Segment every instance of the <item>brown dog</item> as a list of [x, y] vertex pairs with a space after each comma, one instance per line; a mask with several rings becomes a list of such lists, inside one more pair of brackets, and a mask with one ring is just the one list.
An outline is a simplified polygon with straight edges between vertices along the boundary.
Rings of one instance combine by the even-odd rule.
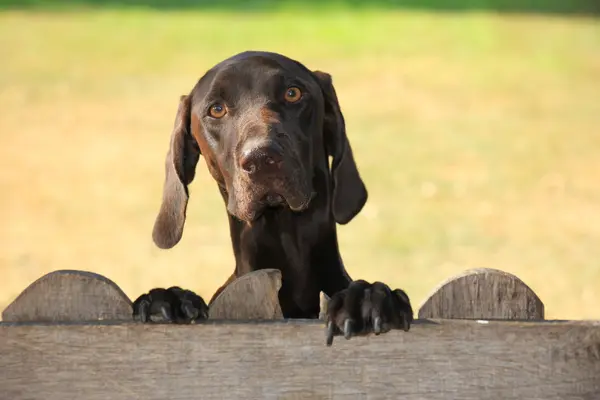
[[[236, 266], [232, 276], [216, 294], [235, 278], [252, 271], [265, 268], [276, 268], [282, 271], [282, 286], [278, 297], [285, 318], [317, 318], [319, 313], [319, 291], [331, 297], [327, 312], [329, 336], [343, 333], [348, 338], [353, 335], [385, 332], [393, 328], [409, 329], [413, 314], [408, 296], [400, 289], [392, 290], [381, 282], [352, 281], [345, 270], [338, 248], [336, 224], [346, 224], [361, 210], [367, 199], [367, 192], [354, 160], [344, 121], [330, 75], [319, 71], [311, 71], [300, 63], [278, 54], [252, 51], [238, 54], [216, 65], [202, 77], [188, 95], [181, 97], [166, 161], [166, 173], [162, 204], [154, 227], [153, 238], [159, 248], [171, 248], [181, 239], [185, 220], [189, 185], [193, 180], [197, 163], [202, 155], [226, 205]], [[160, 314], [168, 320], [185, 323], [206, 317], [206, 304], [200, 297], [189, 291], [176, 288], [154, 289], [138, 298], [134, 304], [134, 317], [147, 322], [153, 314]]]

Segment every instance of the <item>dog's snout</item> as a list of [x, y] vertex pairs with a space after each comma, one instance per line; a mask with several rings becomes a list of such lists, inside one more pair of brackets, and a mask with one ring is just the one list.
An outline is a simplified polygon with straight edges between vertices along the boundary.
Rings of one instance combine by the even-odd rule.
[[266, 174], [275, 172], [280, 169], [283, 159], [283, 155], [281, 150], [276, 144], [269, 144], [246, 149], [242, 154], [240, 160], [240, 166], [242, 170], [251, 175], [258, 174]]

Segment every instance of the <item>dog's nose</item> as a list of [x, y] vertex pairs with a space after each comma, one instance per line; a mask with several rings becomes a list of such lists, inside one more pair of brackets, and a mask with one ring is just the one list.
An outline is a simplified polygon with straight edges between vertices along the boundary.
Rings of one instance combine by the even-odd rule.
[[283, 157], [280, 149], [274, 145], [267, 145], [248, 149], [243, 152], [240, 161], [240, 167], [247, 173], [251, 175], [256, 174], [274, 172], [280, 169]]

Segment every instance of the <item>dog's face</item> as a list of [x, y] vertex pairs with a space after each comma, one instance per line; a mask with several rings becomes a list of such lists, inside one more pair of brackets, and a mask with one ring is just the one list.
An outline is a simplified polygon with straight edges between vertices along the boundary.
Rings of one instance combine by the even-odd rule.
[[[244, 52], [221, 62], [207, 72], [198, 82], [189, 95], [181, 97], [166, 163], [166, 177], [164, 185], [163, 200], [153, 233], [155, 243], [162, 248], [172, 247], [181, 239], [188, 197], [187, 185], [193, 180], [199, 156], [203, 156], [209, 171], [218, 184], [226, 200], [228, 212], [236, 218], [250, 223], [260, 216], [266, 207], [288, 208], [294, 212], [301, 212], [310, 207], [313, 196], [324, 196], [331, 200], [330, 208], [337, 223], [346, 223], [358, 213], [366, 201], [367, 193], [358, 173], [346, 135], [344, 122], [330, 76], [322, 72], [309, 70], [300, 63], [278, 54], [262, 52]], [[313, 174], [324, 169], [332, 181], [332, 193], [314, 193]], [[329, 155], [334, 159], [329, 172]]]
[[308, 71], [285, 59], [279, 60], [262, 56], [250, 56], [245, 58], [229, 60], [218, 66], [202, 78], [191, 94], [191, 133], [197, 142], [213, 177], [227, 193], [227, 208], [229, 213], [244, 221], [252, 221], [259, 216], [264, 207], [286, 206], [295, 211], [302, 211], [308, 207], [312, 194], [313, 146], [322, 143], [322, 130], [323, 100], [318, 84]]

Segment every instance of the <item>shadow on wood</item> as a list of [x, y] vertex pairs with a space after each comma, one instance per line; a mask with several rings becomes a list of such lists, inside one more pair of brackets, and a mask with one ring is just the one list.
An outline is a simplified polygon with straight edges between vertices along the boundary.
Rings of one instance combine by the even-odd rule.
[[517, 277], [509, 273], [493, 269], [472, 269], [450, 279], [440, 285], [419, 309], [418, 318], [469, 319], [482, 319], [491, 320], [495, 319], [514, 320], [544, 320], [544, 305], [537, 295], [522, 281]]
[[107, 320], [132, 320], [132, 304], [130, 300], [120, 288], [108, 278], [91, 272], [71, 270], [58, 270], [45, 275], [34, 282], [21, 293], [2, 313], [2, 319], [7, 322], [26, 321], [84, 321]]
[[238, 278], [228, 285], [213, 301], [210, 306], [209, 313], [209, 319], [250, 320], [261, 320], [282, 319], [283, 317], [278, 298], [278, 294], [282, 284], [281, 279], [281, 271], [274, 269], [263, 269], [246, 274]]

